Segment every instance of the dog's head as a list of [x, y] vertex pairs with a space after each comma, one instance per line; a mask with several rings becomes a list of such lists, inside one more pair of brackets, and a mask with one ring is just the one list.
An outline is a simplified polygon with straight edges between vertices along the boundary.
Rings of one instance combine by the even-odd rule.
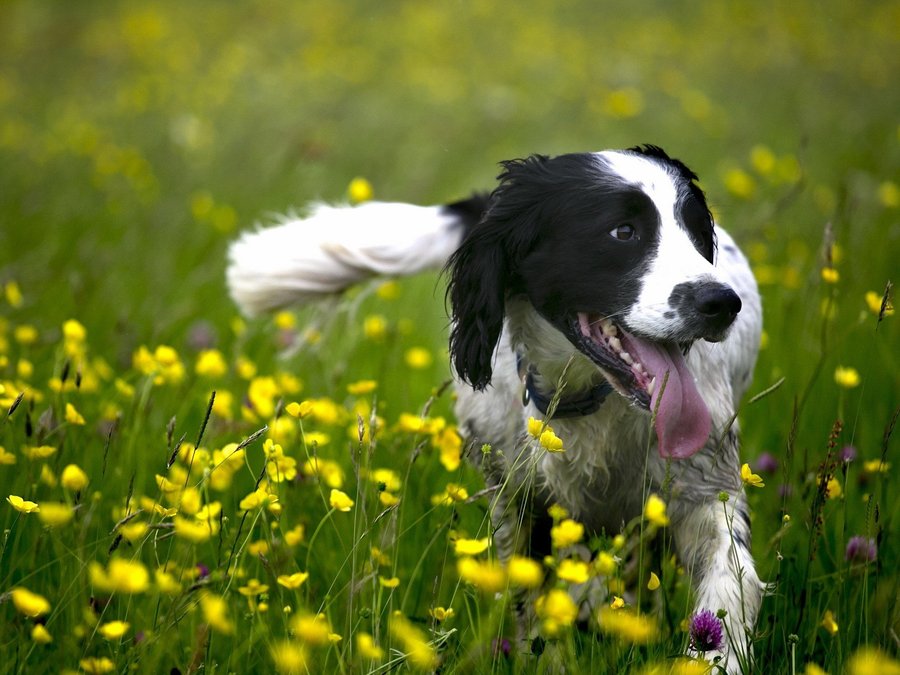
[[[448, 264], [450, 272], [449, 296], [455, 323], [451, 335], [451, 353], [458, 375], [478, 390], [487, 386], [492, 376], [492, 355], [502, 329], [506, 300], [523, 296], [535, 310], [595, 365], [618, 392], [646, 410], [658, 409], [659, 416], [696, 417], [706, 410], [682, 356], [695, 339], [722, 340], [742, 306], [738, 295], [721, 280], [714, 265], [716, 243], [713, 220], [694, 172], [653, 145], [623, 151], [531, 157], [506, 163], [480, 222], [474, 226]], [[675, 442], [668, 444], [674, 456], [691, 453]], [[672, 429], [674, 434], [702, 435], [702, 430]], [[657, 407], [656, 401], [663, 379], [667, 393]], [[699, 424], [709, 426], [708, 414]]]

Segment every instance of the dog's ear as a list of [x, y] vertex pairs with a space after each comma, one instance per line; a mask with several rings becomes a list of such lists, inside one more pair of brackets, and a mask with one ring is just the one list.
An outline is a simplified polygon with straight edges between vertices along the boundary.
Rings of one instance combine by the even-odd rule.
[[450, 354], [458, 376], [478, 390], [483, 390], [491, 381], [493, 354], [502, 330], [506, 297], [521, 286], [517, 282], [518, 262], [536, 237], [540, 195], [533, 187], [545, 170], [546, 156], [533, 156], [526, 159], [504, 162], [499, 185], [491, 195], [488, 208], [480, 222], [473, 227], [459, 248], [449, 259], [446, 269], [450, 277], [447, 293], [450, 302], [453, 322], [450, 338]]

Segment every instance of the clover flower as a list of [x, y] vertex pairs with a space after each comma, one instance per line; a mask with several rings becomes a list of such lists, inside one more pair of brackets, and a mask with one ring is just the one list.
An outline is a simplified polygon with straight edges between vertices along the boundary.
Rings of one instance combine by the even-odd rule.
[[848, 541], [845, 552], [845, 559], [852, 563], [863, 563], [874, 562], [877, 557], [877, 545], [875, 539], [858, 535], [853, 537]]
[[704, 608], [691, 617], [689, 632], [691, 649], [698, 652], [704, 652], [723, 649], [724, 643], [724, 635], [722, 622], [713, 612]]

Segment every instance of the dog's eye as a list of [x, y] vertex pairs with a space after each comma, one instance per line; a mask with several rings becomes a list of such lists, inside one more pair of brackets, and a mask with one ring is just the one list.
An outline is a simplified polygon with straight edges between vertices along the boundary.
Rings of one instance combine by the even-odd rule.
[[637, 238], [636, 230], [631, 224], [625, 223], [626, 224], [619, 225], [613, 228], [608, 233], [614, 238], [621, 241], [628, 241]]

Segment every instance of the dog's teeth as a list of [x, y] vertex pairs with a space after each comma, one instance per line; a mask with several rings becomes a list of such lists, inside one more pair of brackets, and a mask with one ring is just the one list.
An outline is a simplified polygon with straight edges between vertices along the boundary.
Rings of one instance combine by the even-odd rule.
[[643, 375], [644, 373], [644, 369], [641, 363], [637, 362], [635, 362], [632, 367], [632, 371], [633, 370], [637, 373]]
[[619, 352], [619, 356], [626, 364], [631, 365], [635, 363], [633, 359], [628, 352]]
[[621, 342], [618, 338], [614, 337], [610, 337], [609, 344], [612, 349], [617, 352], [621, 352], [622, 348]]
[[600, 322], [600, 326], [603, 334], [606, 336], [615, 336], [617, 333], [617, 329], [610, 319], [602, 319]]
[[653, 377], [649, 382], [647, 386], [647, 391], [651, 398], [655, 390], [656, 384], [656, 377]]

